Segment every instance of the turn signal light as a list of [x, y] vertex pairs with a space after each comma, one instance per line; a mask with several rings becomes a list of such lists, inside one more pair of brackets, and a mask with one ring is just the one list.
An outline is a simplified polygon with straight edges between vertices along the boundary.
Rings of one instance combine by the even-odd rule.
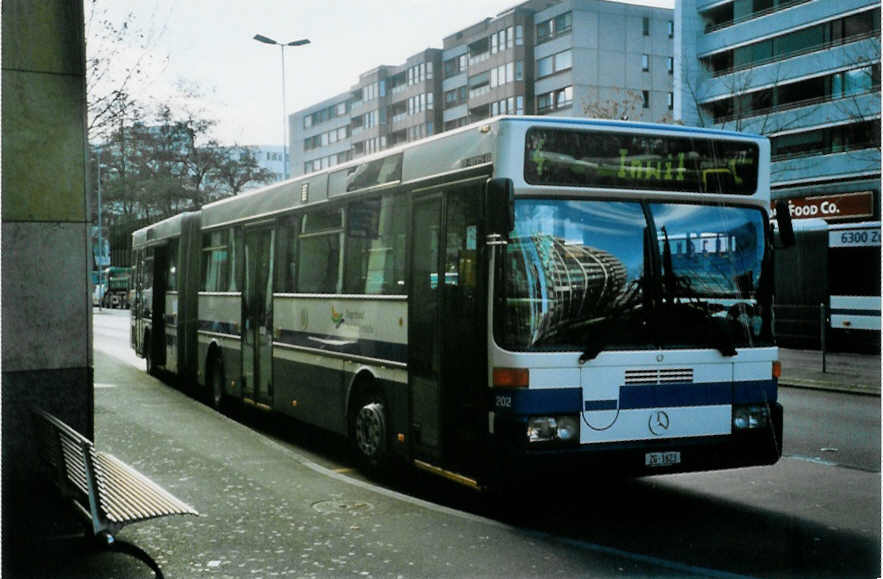
[[781, 362], [778, 360], [772, 362], [772, 377], [777, 378], [777, 379], [781, 377], [782, 369]]
[[529, 370], [525, 368], [493, 368], [493, 386], [501, 388], [524, 388], [528, 387], [529, 381]]

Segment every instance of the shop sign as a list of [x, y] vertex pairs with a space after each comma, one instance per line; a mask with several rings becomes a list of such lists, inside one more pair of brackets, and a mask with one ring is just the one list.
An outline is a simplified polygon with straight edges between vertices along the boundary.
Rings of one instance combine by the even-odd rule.
[[[792, 219], [823, 218], [828, 221], [872, 217], [874, 213], [873, 208], [873, 191], [866, 191], [834, 195], [830, 195], [789, 199], [787, 201]], [[775, 218], [775, 202], [771, 202], [772, 218]]]

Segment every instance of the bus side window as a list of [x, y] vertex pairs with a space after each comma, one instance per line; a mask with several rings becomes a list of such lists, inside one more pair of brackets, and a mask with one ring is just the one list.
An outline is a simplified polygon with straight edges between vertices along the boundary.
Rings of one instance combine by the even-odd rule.
[[178, 249], [178, 239], [169, 242], [168, 249], [168, 267], [166, 289], [170, 291], [177, 291], [177, 271]]
[[278, 242], [277, 283], [278, 291], [292, 293], [296, 291], [297, 240], [299, 231], [299, 217], [290, 217], [283, 220], [280, 224]]
[[341, 292], [340, 281], [341, 239], [343, 235], [342, 209], [314, 211], [303, 216], [301, 230], [299, 237], [299, 269], [297, 273], [297, 287], [299, 292], [332, 294]]
[[377, 295], [392, 295], [405, 293], [405, 271], [407, 208], [403, 197], [397, 198], [393, 195], [388, 195], [380, 199], [365, 200], [353, 203], [348, 207], [344, 273], [345, 277], [344, 289], [345, 293]]
[[201, 287], [202, 291], [213, 292], [236, 291], [229, 286], [233, 285], [232, 269], [230, 265], [230, 247], [232, 230], [217, 230], [203, 235], [202, 259], [203, 257]]

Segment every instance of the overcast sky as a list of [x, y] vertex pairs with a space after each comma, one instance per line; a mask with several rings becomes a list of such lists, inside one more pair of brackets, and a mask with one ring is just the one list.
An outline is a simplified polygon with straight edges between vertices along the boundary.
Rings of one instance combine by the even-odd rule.
[[[131, 0], [96, 0], [99, 14], [105, 13], [117, 22], [131, 12], [132, 29], [146, 35], [149, 54], [134, 46], [114, 60], [117, 68], [139, 59], [144, 71], [140, 82], [130, 87], [134, 98], [145, 103], [171, 100], [182, 87], [196, 88], [202, 96], [188, 106], [219, 122], [214, 135], [224, 144], [274, 145], [282, 142], [282, 67], [279, 47], [266, 45], [252, 39], [258, 33], [284, 43], [308, 37], [312, 44], [285, 49], [286, 109], [289, 114], [349, 89], [361, 73], [381, 64], [400, 65], [410, 56], [427, 48], [442, 48], [442, 38], [520, 3], [512, 0]], [[92, 0], [86, 0], [88, 53], [102, 49], [88, 23]], [[674, 0], [634, 0], [630, 3], [674, 8]]]

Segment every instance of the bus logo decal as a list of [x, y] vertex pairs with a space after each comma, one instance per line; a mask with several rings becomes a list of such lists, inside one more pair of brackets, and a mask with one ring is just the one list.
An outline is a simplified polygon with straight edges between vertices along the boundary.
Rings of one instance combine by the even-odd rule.
[[661, 436], [669, 429], [670, 421], [668, 414], [662, 410], [650, 415], [648, 422], [648, 427], [651, 433], [656, 436]]
[[337, 312], [332, 303], [331, 308], [331, 321], [335, 324], [335, 328], [339, 329], [345, 320], [343, 313]]

